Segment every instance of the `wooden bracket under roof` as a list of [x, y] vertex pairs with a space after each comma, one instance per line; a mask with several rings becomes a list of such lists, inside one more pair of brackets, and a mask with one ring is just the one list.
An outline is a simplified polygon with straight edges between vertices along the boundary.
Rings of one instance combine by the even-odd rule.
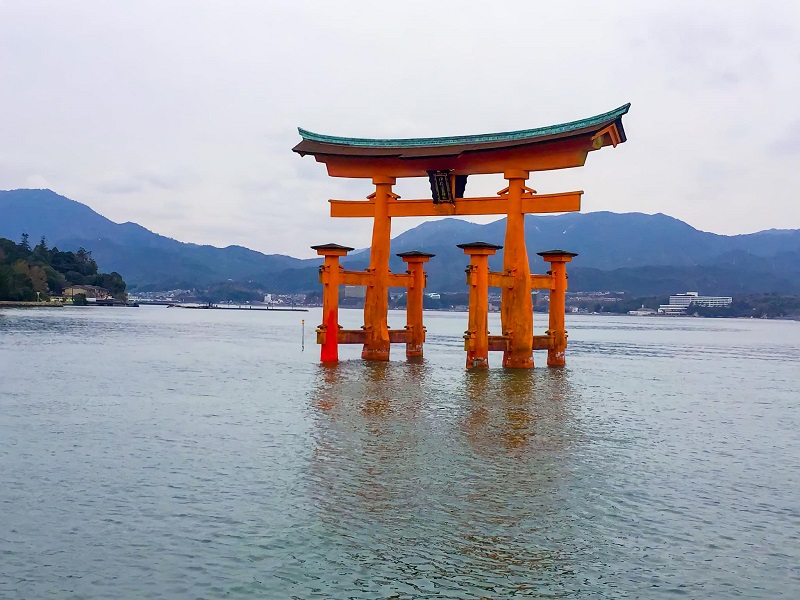
[[615, 147], [623, 141], [615, 123], [614, 123], [599, 131], [591, 138], [594, 147], [598, 148], [602, 147], [602, 139], [605, 134], [608, 134], [613, 147]]
[[[523, 197], [534, 195], [539, 193], [537, 191], [527, 186], [523, 186], [522, 191]], [[499, 196], [503, 196], [509, 193], [509, 186], [506, 187], [495, 193]]]

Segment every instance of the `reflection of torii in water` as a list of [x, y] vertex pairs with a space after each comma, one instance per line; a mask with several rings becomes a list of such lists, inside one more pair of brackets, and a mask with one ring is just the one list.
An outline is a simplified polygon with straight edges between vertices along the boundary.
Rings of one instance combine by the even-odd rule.
[[[509, 597], [536, 574], [558, 568], [560, 545], [547, 544], [546, 529], [531, 530], [531, 521], [558, 512], [571, 488], [569, 468], [572, 463], [567, 404], [576, 403], [566, 370], [463, 373], [449, 378], [448, 394], [440, 394], [445, 367], [429, 363], [393, 364], [349, 361], [335, 368], [320, 364], [309, 404], [312, 451], [304, 476], [316, 533], [335, 547], [341, 577], [362, 580], [361, 594], [371, 595], [377, 580], [408, 580], [408, 565], [395, 559], [399, 555], [425, 565], [424, 579], [446, 585], [456, 572], [485, 573], [497, 578], [493, 597]], [[371, 565], [368, 578], [362, 572], [364, 563]], [[430, 559], [431, 548], [435, 548], [437, 559]]]
[[500, 374], [477, 373], [467, 379], [463, 399], [465, 414], [462, 424], [462, 433], [476, 452], [487, 455], [528, 453], [545, 449], [549, 451], [563, 451], [565, 444], [563, 423], [566, 418], [564, 402], [570, 395], [568, 371], [554, 370], [544, 375], [534, 374], [529, 371], [512, 371]]
[[[507, 219], [502, 273], [479, 274], [481, 267], [472, 261], [468, 282], [477, 301], [470, 303], [470, 327], [465, 338], [468, 368], [487, 368], [489, 350], [503, 350], [503, 366], [515, 368], [531, 368], [533, 349], [548, 349], [548, 366], [563, 366], [567, 337], [564, 327], [563, 298], [566, 288], [565, 264], [575, 254], [557, 250], [540, 253], [551, 266], [547, 275], [531, 275], [524, 235], [524, 214], [579, 211], [582, 191], [540, 195], [525, 184], [531, 172], [583, 166], [589, 152], [626, 141], [622, 120], [631, 105], [625, 105], [609, 112], [575, 122], [513, 132], [439, 138], [393, 139], [341, 138], [299, 130], [302, 140], [293, 150], [302, 155], [312, 154], [318, 162], [325, 163], [330, 176], [371, 179], [376, 189], [365, 201], [330, 200], [332, 217], [365, 217], [374, 219], [369, 267], [363, 272], [345, 271], [339, 265], [339, 259], [352, 249], [332, 244], [313, 247], [326, 259], [319, 276], [323, 284], [323, 322], [317, 330], [322, 362], [338, 361], [338, 343], [363, 343], [362, 357], [369, 360], [389, 360], [390, 343], [406, 343], [407, 356], [421, 356], [424, 337], [421, 301], [408, 304], [406, 328], [390, 331], [387, 322], [389, 287], [406, 287], [409, 298], [421, 298], [424, 284], [424, 263], [432, 256], [412, 260], [402, 257], [410, 265], [407, 274], [392, 274], [389, 269], [391, 217], [430, 216], [505, 215]], [[366, 285], [363, 329], [345, 331], [338, 326], [338, 285]], [[463, 198], [468, 175], [502, 173], [509, 184], [494, 197]], [[479, 324], [485, 319], [480, 298], [487, 295], [489, 286], [501, 288], [502, 335], [490, 337]], [[531, 289], [549, 289], [551, 294], [550, 322], [546, 336], [534, 337]], [[402, 200], [392, 191], [398, 177], [429, 177], [432, 199]]]

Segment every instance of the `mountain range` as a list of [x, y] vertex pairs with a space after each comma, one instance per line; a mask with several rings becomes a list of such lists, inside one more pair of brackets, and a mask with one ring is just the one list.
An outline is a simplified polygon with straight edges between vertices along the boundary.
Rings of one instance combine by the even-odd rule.
[[[638, 295], [660, 295], [695, 289], [706, 294], [777, 293], [800, 293], [800, 230], [769, 230], [751, 234], [728, 236], [700, 231], [677, 219], [661, 214], [594, 212], [526, 217], [526, 240], [533, 272], [545, 272], [545, 263], [534, 253], [556, 247], [579, 253], [569, 268], [571, 291], [619, 290]], [[267, 255], [237, 245], [223, 248], [181, 242], [155, 233], [135, 223], [114, 223], [85, 205], [47, 190], [20, 189], [0, 192], [0, 237], [18, 240], [24, 231], [34, 244], [43, 235], [51, 246], [75, 250], [81, 246], [91, 251], [101, 270], [120, 272], [132, 291], [203, 287], [229, 279], [255, 282], [265, 290], [281, 293], [317, 289], [318, 259], [300, 259], [278, 254]], [[429, 291], [464, 291], [464, 267], [468, 261], [455, 244], [480, 240], [503, 245], [505, 218], [484, 225], [450, 218], [424, 223], [393, 238], [392, 253], [418, 249], [437, 254], [427, 265]], [[355, 251], [342, 262], [348, 268], [358, 269], [368, 265], [369, 250]], [[492, 269], [501, 270], [502, 250], [491, 260]], [[394, 257], [390, 266], [394, 272], [404, 272], [404, 264]], [[347, 240], [322, 240], [343, 243]]]

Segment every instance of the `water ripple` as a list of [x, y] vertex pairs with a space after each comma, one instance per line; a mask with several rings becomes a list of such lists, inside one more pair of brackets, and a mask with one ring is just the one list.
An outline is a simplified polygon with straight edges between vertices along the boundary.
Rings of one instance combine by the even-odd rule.
[[[69, 311], [1, 311], [0, 325], [0, 597], [464, 598], [793, 597], [800, 588], [800, 445], [797, 395], [800, 346], [797, 324], [744, 320], [571, 318], [567, 369], [554, 371], [539, 367], [527, 372], [502, 371], [494, 354], [489, 373], [465, 373], [462, 346], [463, 314], [428, 314], [428, 359], [407, 364], [398, 345], [389, 364], [364, 364], [354, 347], [344, 347], [339, 367], [319, 367], [314, 346], [302, 349], [298, 315], [94, 308]], [[343, 310], [343, 319], [358, 320], [357, 312]]]

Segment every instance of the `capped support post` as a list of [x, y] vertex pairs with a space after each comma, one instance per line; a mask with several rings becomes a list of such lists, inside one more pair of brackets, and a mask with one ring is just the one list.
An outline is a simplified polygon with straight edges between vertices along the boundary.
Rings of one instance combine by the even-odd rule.
[[425, 339], [425, 329], [423, 323], [423, 292], [426, 282], [426, 276], [423, 265], [436, 255], [418, 251], [411, 251], [396, 254], [408, 265], [408, 272], [411, 277], [411, 282], [407, 289], [407, 298], [406, 311], [407, 315], [406, 336], [406, 358], [423, 357], [423, 347]]
[[549, 321], [547, 335], [551, 340], [548, 350], [547, 367], [565, 367], [565, 352], [567, 344], [567, 332], [565, 328], [565, 296], [567, 288], [567, 282], [566, 263], [570, 262], [578, 254], [561, 250], [550, 250], [536, 253], [549, 263], [552, 279], [552, 287], [550, 292], [549, 313]]
[[488, 302], [489, 272], [488, 257], [494, 254], [503, 247], [483, 242], [474, 242], [466, 244], [457, 244], [470, 258], [470, 263], [466, 270], [469, 289], [469, 315], [468, 328], [464, 335], [465, 349], [467, 353], [466, 366], [467, 370], [480, 369], [488, 369], [489, 338], [488, 333]]
[[317, 343], [321, 345], [320, 356], [321, 362], [326, 363], [338, 362], [338, 348], [339, 326], [338, 320], [339, 290], [340, 275], [342, 268], [339, 263], [339, 258], [348, 254], [353, 248], [330, 243], [323, 245], [319, 245], [310, 247], [319, 255], [324, 257], [324, 262], [320, 269], [320, 281], [323, 285], [323, 322], [317, 329]]
[[391, 220], [388, 210], [388, 202], [396, 196], [391, 190], [396, 181], [394, 177], [373, 176], [372, 181], [375, 186], [374, 199], [375, 207], [369, 269], [372, 274], [371, 284], [367, 286], [365, 293], [364, 319], [365, 339], [362, 351], [362, 358], [367, 360], [388, 361], [390, 350], [390, 337], [387, 323], [388, 313], [389, 264]]
[[531, 293], [530, 270], [525, 240], [523, 198], [533, 197], [534, 190], [524, 185], [529, 175], [528, 170], [510, 169], [503, 174], [509, 183], [504, 195], [508, 200], [508, 206], [503, 264], [504, 272], [513, 276], [513, 285], [502, 288], [501, 299], [501, 319], [504, 336], [509, 336], [509, 343], [503, 357], [503, 366], [509, 368], [533, 368], [533, 311]]

